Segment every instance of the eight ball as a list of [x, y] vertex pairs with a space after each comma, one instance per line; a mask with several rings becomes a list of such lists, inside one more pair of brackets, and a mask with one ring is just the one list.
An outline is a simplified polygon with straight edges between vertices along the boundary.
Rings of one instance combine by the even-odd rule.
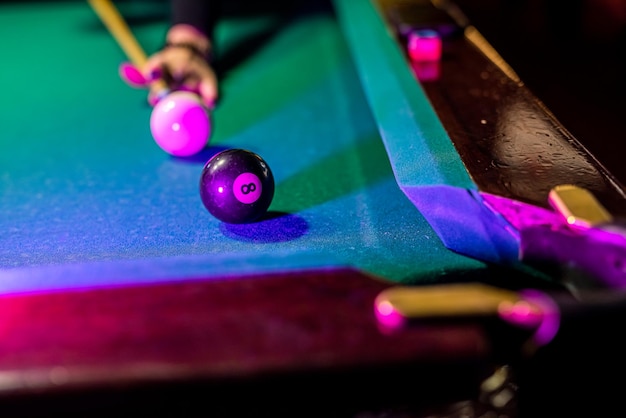
[[274, 195], [274, 179], [270, 167], [260, 156], [250, 151], [241, 149], [229, 149], [218, 153], [209, 159], [203, 168], [200, 180], [200, 193], [203, 204], [212, 215], [223, 222], [237, 224], [254, 222], [264, 215], [269, 207]]

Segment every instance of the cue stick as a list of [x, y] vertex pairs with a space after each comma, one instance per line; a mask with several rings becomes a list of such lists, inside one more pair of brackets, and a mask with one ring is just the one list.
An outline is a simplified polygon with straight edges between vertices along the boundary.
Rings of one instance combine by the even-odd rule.
[[[133, 65], [138, 68], [142, 68], [147, 63], [147, 55], [141, 46], [118, 10], [110, 0], [87, 0], [100, 19], [117, 42]], [[159, 79], [155, 83], [159, 91], [166, 91], [168, 89], [164, 81]]]

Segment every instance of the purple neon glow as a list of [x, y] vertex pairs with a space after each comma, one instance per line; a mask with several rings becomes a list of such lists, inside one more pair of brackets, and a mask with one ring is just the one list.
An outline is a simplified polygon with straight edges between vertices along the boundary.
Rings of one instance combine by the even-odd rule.
[[495, 212], [499, 214], [507, 220], [518, 232], [524, 229], [540, 225], [544, 225], [551, 228], [567, 227], [567, 225], [562, 217], [553, 211], [505, 197], [481, 192], [480, 194], [483, 199], [483, 202]]
[[618, 224], [606, 224], [585, 229], [573, 228], [560, 213], [510, 199], [481, 192], [484, 204], [504, 218], [511, 226], [511, 232], [519, 238], [519, 259], [525, 262], [557, 264], [583, 272], [604, 286], [615, 288], [626, 288], [626, 229]]
[[154, 106], [150, 120], [150, 126], [153, 138], [160, 147], [169, 154], [176, 156], [190, 156], [198, 153], [207, 145], [210, 133], [210, 122], [209, 115], [198, 96], [194, 93], [182, 91], [176, 91], [163, 98]]
[[412, 61], [436, 61], [440, 60], [442, 53], [442, 41], [439, 35], [435, 30], [427, 29], [423, 29], [421, 30], [414, 30], [408, 34], [407, 45], [408, 54]]

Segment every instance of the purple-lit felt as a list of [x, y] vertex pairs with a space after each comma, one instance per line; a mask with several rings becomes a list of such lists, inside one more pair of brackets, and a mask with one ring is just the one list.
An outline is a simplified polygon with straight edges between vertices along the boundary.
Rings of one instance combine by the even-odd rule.
[[270, 205], [274, 195], [274, 178], [271, 170], [265, 160], [255, 153], [241, 149], [229, 149], [221, 152], [212, 157], [205, 165], [202, 171], [200, 183], [200, 193], [203, 204], [210, 213], [218, 219], [224, 222], [236, 224], [253, 222], [265, 214]]
[[206, 147], [210, 134], [210, 120], [208, 112], [197, 95], [191, 92], [177, 91], [164, 97], [155, 105], [150, 117], [150, 128], [154, 139], [161, 148], [168, 153], [175, 156], [190, 156], [196, 154]]

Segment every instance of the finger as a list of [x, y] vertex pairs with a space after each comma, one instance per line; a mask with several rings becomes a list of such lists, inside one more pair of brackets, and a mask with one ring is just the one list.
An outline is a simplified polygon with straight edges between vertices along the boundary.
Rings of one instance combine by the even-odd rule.
[[173, 91], [168, 88], [164, 88], [162, 84], [152, 84], [147, 98], [149, 104], [154, 106], [162, 99], [168, 95]]
[[212, 108], [214, 107], [218, 98], [219, 94], [218, 81], [215, 73], [211, 67], [205, 62], [197, 62], [193, 69], [196, 76], [196, 90], [207, 107]]
[[167, 58], [162, 51], [150, 57], [149, 59], [142, 68], [142, 74], [147, 79], [150, 89], [147, 99], [149, 104], [153, 106], [161, 99], [170, 92], [172, 88], [171, 83], [171, 79], [168, 74], [168, 69], [166, 68]]
[[119, 70], [120, 75], [125, 82], [133, 87], [144, 88], [149, 86], [150, 90], [148, 97], [149, 104], [153, 106], [158, 102], [163, 94], [163, 88], [153, 83], [154, 80], [148, 80], [140, 70], [132, 64], [127, 62], [120, 65]]
[[198, 95], [205, 106], [211, 109], [214, 107], [219, 95], [219, 92], [217, 80], [214, 76], [210, 75], [204, 76], [203, 78], [199, 78], [197, 74], [192, 77], [188, 77], [182, 84], [178, 86], [177, 90], [180, 90], [192, 92]]
[[136, 67], [132, 64], [128, 62], [123, 62], [119, 67], [119, 73], [122, 79], [128, 84], [133, 87], [139, 88], [148, 86], [149, 82], [144, 76], [142, 72]]
[[149, 92], [147, 98], [148, 103], [152, 106], [155, 106], [161, 98], [159, 92], [156, 88], [152, 87]]
[[157, 80], [162, 78], [164, 74], [164, 69], [165, 63], [163, 54], [159, 53], [152, 56], [144, 65], [141, 69], [142, 74], [149, 84]]
[[205, 79], [201, 80], [198, 86], [198, 91], [201, 98], [204, 103], [209, 109], [213, 109], [215, 107], [219, 94], [217, 83], [216, 79]]
[[163, 50], [152, 58], [146, 66], [146, 70], [149, 71], [161, 70], [164, 74], [163, 75], [171, 79], [171, 81], [181, 84], [189, 75], [193, 74], [193, 57], [187, 49], [177, 48], [168, 48]]

